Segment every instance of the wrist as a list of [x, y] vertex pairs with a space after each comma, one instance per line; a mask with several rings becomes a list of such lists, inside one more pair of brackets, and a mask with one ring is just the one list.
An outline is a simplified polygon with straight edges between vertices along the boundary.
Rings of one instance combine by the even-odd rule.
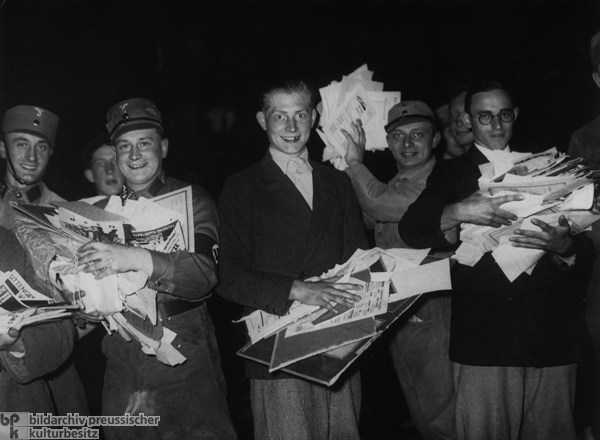
[[573, 239], [569, 236], [568, 236], [566, 240], [566, 242], [563, 247], [556, 251], [555, 253], [564, 258], [568, 258], [573, 256], [576, 252], [576, 248], [575, 248]]

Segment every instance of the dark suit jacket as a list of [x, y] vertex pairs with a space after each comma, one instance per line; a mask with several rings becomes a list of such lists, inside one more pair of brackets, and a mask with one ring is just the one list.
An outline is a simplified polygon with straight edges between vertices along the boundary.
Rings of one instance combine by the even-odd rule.
[[[556, 267], [547, 254], [539, 261], [531, 276], [523, 273], [511, 284], [488, 252], [474, 267], [457, 264], [452, 271], [453, 290], [450, 347], [450, 357], [453, 361], [468, 365], [489, 366], [526, 366], [539, 367], [563, 365], [578, 362], [580, 354], [580, 316], [578, 307], [582, 302], [570, 286], [570, 276], [577, 276], [577, 267], [567, 270]], [[449, 246], [440, 229], [440, 223], [443, 211], [446, 206], [462, 200], [478, 190], [477, 180], [481, 176], [478, 166], [488, 161], [477, 148], [473, 147], [466, 153], [455, 159], [438, 162], [428, 180], [426, 188], [416, 202], [411, 206], [399, 225], [400, 235], [409, 246], [417, 248], [436, 248]], [[576, 237], [577, 262], [589, 255], [589, 247], [584, 237]]]
[[[356, 197], [348, 176], [344, 173], [310, 160], [313, 171], [313, 211], [290, 179], [285, 175], [268, 152], [262, 160], [245, 170], [229, 177], [225, 183], [218, 205], [220, 218], [220, 295], [246, 306], [246, 314], [258, 309], [281, 316], [286, 313], [291, 303], [288, 299], [293, 282], [320, 275], [334, 266], [345, 261], [359, 248], [366, 249], [367, 243]], [[250, 378], [271, 378], [282, 377], [267, 373], [267, 368], [254, 362], [248, 362], [246, 370]]]

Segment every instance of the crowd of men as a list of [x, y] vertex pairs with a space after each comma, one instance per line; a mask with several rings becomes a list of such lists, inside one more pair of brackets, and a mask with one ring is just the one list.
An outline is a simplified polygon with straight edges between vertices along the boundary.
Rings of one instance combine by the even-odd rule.
[[[177, 334], [173, 344], [187, 359], [182, 365], [168, 366], [144, 352], [141, 343], [106, 334], [101, 347], [107, 359], [102, 400], [102, 415], [140, 414], [161, 416], [158, 426], [105, 426], [103, 432], [107, 439], [237, 439], [227, 403], [225, 382], [215, 331], [206, 301], [217, 289], [221, 296], [244, 307], [244, 314], [259, 310], [282, 316], [295, 301], [332, 310], [337, 303], [348, 307], [360, 298], [355, 284], [321, 281], [318, 276], [369, 246], [365, 229], [374, 230], [374, 244], [382, 248], [431, 248], [434, 255], [449, 256], [459, 243], [461, 223], [500, 227], [518, 219], [501, 205], [523, 199], [518, 195], [488, 198], [478, 190], [481, 164], [500, 160], [511, 151], [510, 143], [520, 110], [511, 94], [501, 83], [484, 79], [452, 90], [448, 100], [449, 126], [446, 135], [437, 125], [434, 111], [424, 101], [402, 101], [390, 110], [384, 132], [398, 172], [388, 183], [380, 182], [364, 164], [366, 137], [359, 119], [345, 132], [348, 168], [343, 172], [308, 158], [307, 144], [317, 117], [315, 90], [305, 81], [276, 82], [261, 92], [256, 120], [267, 136], [268, 148], [261, 161], [227, 178], [217, 204], [203, 188], [192, 183], [195, 252], [178, 250], [170, 254], [109, 242], [92, 241], [77, 249], [79, 269], [100, 278], [136, 270], [148, 276], [146, 287], [157, 291], [157, 309], [163, 325]], [[389, 332], [389, 351], [415, 427], [424, 439], [577, 439], [573, 415], [577, 366], [583, 355], [581, 296], [575, 286], [600, 245], [600, 227], [596, 223], [590, 236], [573, 234], [564, 216], [555, 227], [533, 219], [540, 231], [514, 230], [513, 246], [546, 251], [534, 270], [510, 283], [488, 252], [474, 267], [457, 264], [452, 267], [452, 290], [423, 296]], [[76, 338], [82, 342], [97, 326], [98, 317], [79, 312], [76, 319], [55, 321], [0, 334], [0, 411], [90, 415], [85, 393], [70, 356]], [[162, 165], [170, 150], [159, 108], [148, 99], [134, 98], [115, 103], [106, 113], [107, 134], [91, 141], [86, 150], [83, 172], [99, 194], [85, 201], [103, 209], [112, 194], [126, 200], [150, 199], [190, 185], [166, 175]], [[246, 360], [255, 439], [360, 439], [361, 383], [359, 368], [353, 368], [330, 388], [283, 372], [270, 373], [265, 365]], [[59, 117], [42, 107], [21, 105], [5, 111], [0, 152], [7, 170], [0, 184], [0, 271], [17, 270], [30, 284], [51, 297], [51, 287], [40, 284], [21, 244], [11, 232], [16, 213], [10, 202], [44, 205], [62, 200], [41, 182], [53, 152]], [[599, 165], [600, 117], [574, 133], [568, 153]], [[596, 261], [587, 293], [586, 319], [596, 350], [600, 354], [600, 258]], [[590, 53], [594, 80], [600, 88], [600, 33], [593, 38]], [[433, 154], [446, 136], [444, 154]]]

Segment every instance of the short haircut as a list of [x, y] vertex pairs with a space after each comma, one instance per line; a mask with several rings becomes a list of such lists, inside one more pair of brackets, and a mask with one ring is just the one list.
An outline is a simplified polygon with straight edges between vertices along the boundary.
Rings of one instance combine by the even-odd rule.
[[309, 99], [309, 105], [311, 110], [315, 108], [316, 100], [316, 92], [312, 84], [305, 80], [284, 80], [272, 83], [263, 89], [260, 94], [259, 101], [259, 105], [262, 112], [266, 112], [268, 109], [271, 96], [276, 93], [285, 93], [287, 94], [298, 93], [306, 95]]
[[94, 153], [102, 146], [111, 146], [113, 145], [107, 133], [103, 133], [96, 136], [84, 146], [82, 158], [82, 163], [83, 169], [91, 169], [92, 165], [92, 161]]
[[508, 96], [512, 106], [514, 107], [515, 103], [511, 94], [506, 88], [502, 86], [499, 82], [490, 80], [484, 80], [470, 88], [465, 97], [465, 112], [470, 115], [470, 111], [472, 103], [472, 99], [475, 94], [485, 92], [489, 92], [495, 90], [501, 90]]

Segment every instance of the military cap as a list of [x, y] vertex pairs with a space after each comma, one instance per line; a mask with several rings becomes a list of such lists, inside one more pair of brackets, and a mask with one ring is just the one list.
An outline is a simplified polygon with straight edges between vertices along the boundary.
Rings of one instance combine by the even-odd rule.
[[147, 99], [141, 98], [134, 98], [122, 101], [112, 106], [108, 111], [106, 115], [106, 125], [111, 141], [113, 141], [123, 134], [136, 130], [152, 128], [163, 130], [161, 113], [153, 102]]
[[2, 129], [4, 133], [19, 132], [23, 132], [41, 137], [53, 144], [56, 134], [59, 122], [59, 117], [53, 113], [43, 108], [34, 106], [19, 105], [6, 111], [4, 115]]
[[434, 114], [430, 107], [421, 101], [403, 101], [392, 107], [388, 113], [388, 122], [384, 129], [388, 133], [399, 126], [421, 121], [426, 121], [435, 122]]

